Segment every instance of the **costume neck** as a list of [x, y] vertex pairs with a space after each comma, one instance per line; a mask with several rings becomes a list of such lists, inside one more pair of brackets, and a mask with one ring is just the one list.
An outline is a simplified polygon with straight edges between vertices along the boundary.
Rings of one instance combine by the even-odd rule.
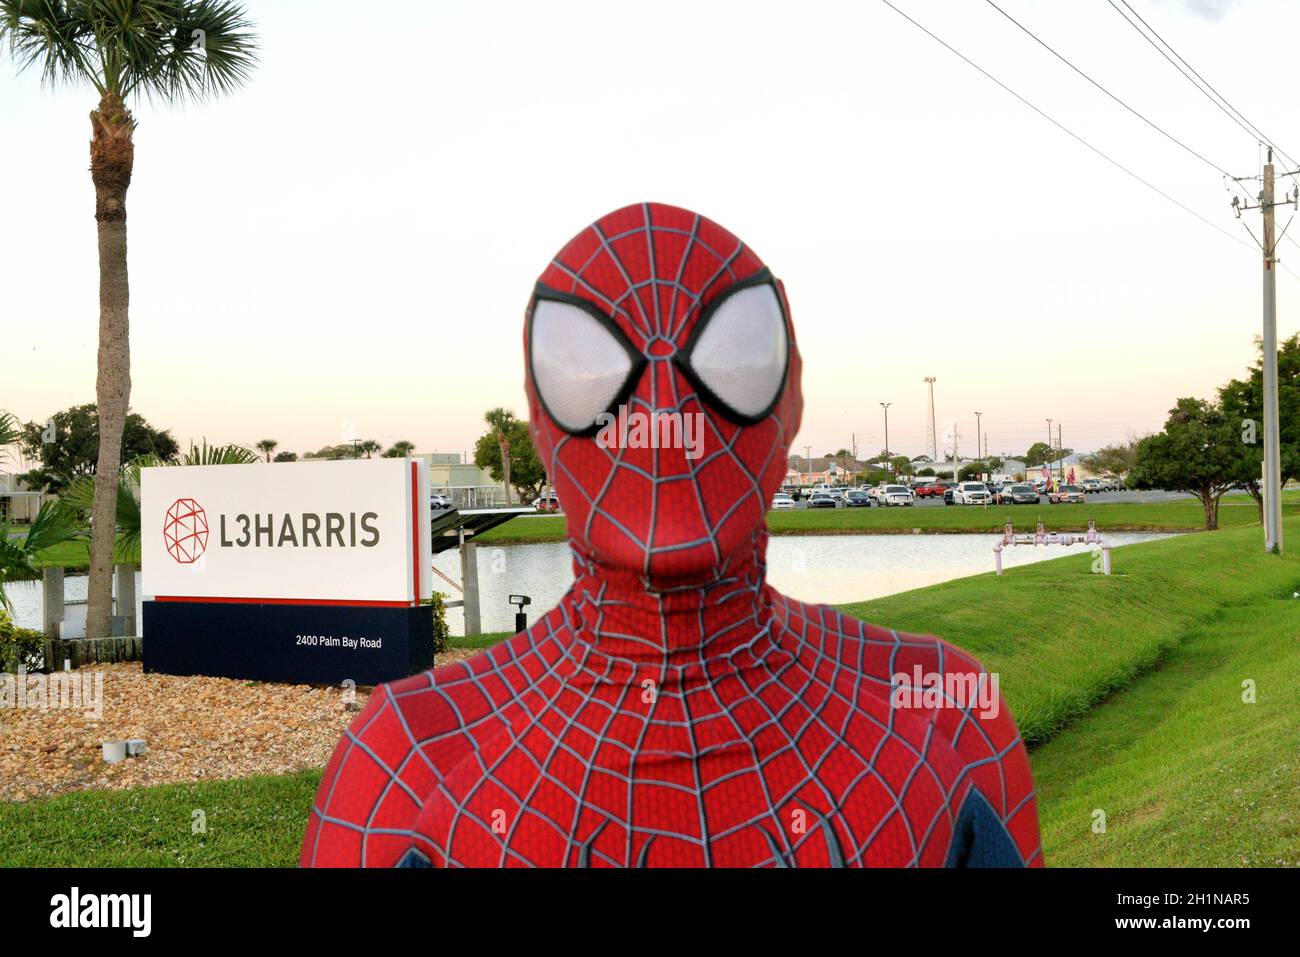
[[654, 583], [639, 571], [605, 565], [573, 548], [575, 581], [571, 595], [575, 641], [588, 646], [595, 655], [641, 666], [666, 667], [713, 666], [745, 648], [757, 656], [770, 637], [772, 612], [765, 580], [767, 528], [759, 528], [741, 549], [725, 557], [718, 567], [695, 579]]

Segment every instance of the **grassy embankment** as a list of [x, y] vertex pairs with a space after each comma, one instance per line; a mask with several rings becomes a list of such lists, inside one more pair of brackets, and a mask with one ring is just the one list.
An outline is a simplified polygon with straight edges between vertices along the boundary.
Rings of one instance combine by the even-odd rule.
[[[1048, 865], [1295, 863], [1300, 842], [1300, 707], [1300, 599], [1300, 558], [1264, 555], [1258, 526], [1128, 546], [1114, 554], [1115, 575], [1093, 575], [1091, 554], [1011, 569], [1002, 579], [986, 574], [849, 606], [848, 612], [901, 629], [937, 633], [972, 651], [1001, 676], [1001, 687], [1033, 752]], [[318, 771], [283, 777], [167, 786], [128, 792], [77, 793], [26, 804], [0, 804], [0, 863], [185, 864], [291, 865]], [[201, 841], [188, 833], [193, 808], [207, 811], [208, 831]], [[1258, 703], [1241, 702], [1241, 681], [1256, 682]], [[1107, 815], [1106, 833], [1092, 832], [1095, 809]], [[1300, 538], [1300, 520], [1286, 522], [1291, 542]]]

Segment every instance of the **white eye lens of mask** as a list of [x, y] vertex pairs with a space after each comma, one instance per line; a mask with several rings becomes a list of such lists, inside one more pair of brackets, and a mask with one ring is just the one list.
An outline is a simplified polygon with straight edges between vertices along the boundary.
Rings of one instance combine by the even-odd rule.
[[719, 400], [743, 418], [754, 419], [764, 415], [771, 406], [783, 384], [788, 354], [786, 324], [776, 290], [770, 282], [742, 289], [729, 296], [704, 320], [705, 324], [691, 347], [687, 361], [695, 376]]
[[571, 432], [580, 432], [591, 428], [599, 414], [609, 410], [628, 380], [634, 365], [632, 356], [610, 330], [587, 311], [571, 303], [539, 298], [535, 303], [530, 326], [530, 358], [533, 380], [547, 411], [560, 427]]

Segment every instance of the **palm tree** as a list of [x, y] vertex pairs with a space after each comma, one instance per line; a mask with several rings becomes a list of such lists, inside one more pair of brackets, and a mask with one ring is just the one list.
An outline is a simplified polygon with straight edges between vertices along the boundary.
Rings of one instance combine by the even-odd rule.
[[400, 440], [395, 442], [383, 455], [387, 458], [404, 458], [410, 456], [415, 447], [414, 443], [406, 440]]
[[0, 609], [11, 613], [12, 607], [4, 588], [7, 581], [36, 579], [40, 577], [40, 566], [36, 556], [43, 550], [78, 537], [81, 533], [82, 523], [72, 507], [61, 500], [43, 503], [26, 531], [26, 535], [15, 539], [7, 518], [0, 517]]
[[505, 487], [506, 505], [512, 505], [510, 447], [509, 432], [517, 420], [512, 412], [502, 407], [497, 407], [485, 412], [485, 420], [495, 433], [501, 454], [502, 464], [503, 483]]
[[271, 439], [263, 439], [256, 443], [256, 448], [264, 454], [267, 463], [272, 461], [272, 454], [278, 446], [278, 441]]
[[7, 46], [20, 71], [37, 67], [45, 84], [90, 85], [99, 96], [98, 108], [91, 112], [90, 172], [95, 189], [98, 236], [100, 317], [96, 399], [99, 418], [99, 439], [88, 594], [87, 637], [98, 638], [108, 635], [111, 612], [114, 521], [123, 432], [130, 396], [126, 198], [133, 170], [135, 121], [126, 100], [143, 94], [153, 101], [176, 104], [231, 92], [247, 78], [256, 60], [256, 38], [242, 7], [231, 0], [0, 0], [0, 43]]
[[359, 442], [356, 447], [359, 452], [364, 453], [367, 459], [371, 458], [372, 453], [377, 452], [382, 450], [382, 445], [378, 442], [372, 439], [367, 439]]

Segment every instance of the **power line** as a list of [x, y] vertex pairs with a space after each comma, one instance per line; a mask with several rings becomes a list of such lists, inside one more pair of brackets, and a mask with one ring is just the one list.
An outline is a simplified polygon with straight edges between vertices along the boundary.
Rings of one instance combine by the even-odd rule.
[[1227, 231], [1163, 191], [1086, 140], [1058, 121], [949, 44], [888, 0], [880, 0], [888, 7], [952, 53], [1066, 134], [1132, 178], [1218, 232], [1230, 240], [1248, 249], [1253, 248], [1241, 238]]
[[1231, 178], [1228, 172], [1159, 126], [1071, 62], [1070, 60], [1053, 48], [991, 0], [985, 1], [1040, 45], [1105, 94], [1145, 123], [1190, 154], [1200, 160], [1225, 176]]
[[1119, 0], [1123, 5], [1152, 36], [1147, 35], [1113, 0], [1108, 0], [1111, 6], [1172, 65], [1216, 106], [1252, 137], [1269, 145], [1293, 165], [1300, 165], [1230, 103], [1189, 63], [1125, 0]]

